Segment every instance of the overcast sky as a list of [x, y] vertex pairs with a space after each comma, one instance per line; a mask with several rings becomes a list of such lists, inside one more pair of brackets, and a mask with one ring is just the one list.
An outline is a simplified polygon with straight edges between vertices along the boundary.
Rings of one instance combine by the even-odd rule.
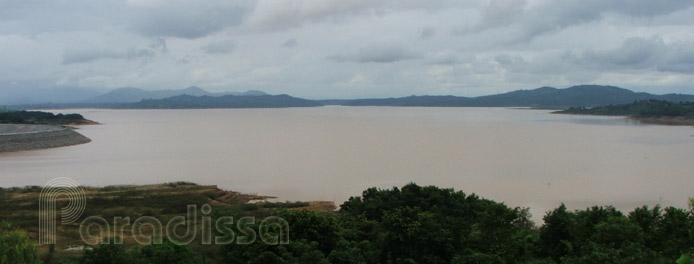
[[72, 0], [68, 1], [0, 0], [0, 90], [15, 87], [82, 87], [101, 91], [128, 86], [150, 89], [181, 89], [194, 84], [211, 92], [259, 89], [273, 94], [282, 93], [309, 98], [348, 98], [442, 94], [472, 96], [545, 86], [564, 87], [579, 84], [603, 84], [656, 93], [694, 93], [694, 0], [470, 0], [261, 0], [257, 1], [207, 0], [176, 1], [152, 0]]

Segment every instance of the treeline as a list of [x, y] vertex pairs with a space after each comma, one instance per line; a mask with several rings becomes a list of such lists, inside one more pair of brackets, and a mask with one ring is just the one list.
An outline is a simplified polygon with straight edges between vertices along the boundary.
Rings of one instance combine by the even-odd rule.
[[637, 101], [629, 104], [617, 105], [610, 105], [590, 108], [582, 107], [573, 107], [556, 113], [580, 114], [601, 115], [621, 115], [639, 118], [677, 117], [680, 117], [690, 119], [694, 119], [694, 102], [678, 102], [680, 103], [657, 100], [647, 100], [643, 101]]
[[11, 124], [39, 124], [58, 125], [79, 124], [88, 123], [92, 121], [86, 120], [81, 114], [56, 114], [38, 111], [5, 111], [0, 113], [0, 123]]
[[536, 228], [527, 209], [509, 207], [503, 204], [458, 191], [430, 186], [426, 187], [410, 184], [398, 189], [381, 190], [373, 188], [366, 190], [361, 197], [353, 197], [343, 204], [338, 214], [321, 214], [305, 211], [291, 211], [280, 214], [290, 223], [291, 244], [287, 245], [269, 246], [261, 244], [242, 245], [227, 245], [219, 251], [217, 256], [219, 263], [667, 263], [684, 262], [694, 247], [694, 216], [691, 211], [670, 207], [640, 207], [626, 215], [612, 207], [595, 207], [571, 212], [563, 205], [545, 214], [543, 226]]
[[[691, 210], [670, 207], [664, 208], [642, 206], [625, 215], [612, 207], [593, 207], [572, 212], [562, 205], [546, 214], [539, 228], [532, 222], [527, 208], [511, 208], [504, 204], [451, 189], [409, 184], [401, 188], [383, 189], [369, 188], [359, 197], [353, 197], [341, 205], [340, 212], [325, 213], [297, 210], [277, 210], [272, 214], [284, 218], [289, 224], [290, 244], [268, 245], [261, 242], [243, 245], [233, 243], [218, 247], [213, 256], [192, 252], [188, 247], [167, 243], [128, 250], [118, 245], [105, 245], [95, 249], [85, 251], [85, 255], [73, 263], [348, 263], [567, 263], [693, 263], [690, 256], [694, 249], [694, 216]], [[212, 216], [240, 216], [241, 212], [215, 209]]]

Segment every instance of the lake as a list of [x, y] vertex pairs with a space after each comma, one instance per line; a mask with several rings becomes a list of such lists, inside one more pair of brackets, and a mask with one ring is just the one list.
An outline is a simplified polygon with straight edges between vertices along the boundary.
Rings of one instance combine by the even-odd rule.
[[87, 144], [47, 150], [0, 154], [0, 186], [42, 185], [54, 177], [69, 177], [84, 185], [148, 184], [176, 181], [190, 181], [202, 184], [212, 184], [228, 190], [277, 196], [279, 200], [331, 200], [338, 204], [372, 186], [387, 188], [412, 183], [450, 187], [515, 206], [530, 207], [536, 221], [540, 220], [545, 211], [555, 208], [562, 202], [574, 209], [595, 205], [614, 205], [619, 209], [629, 211], [638, 206], [659, 204], [686, 207], [687, 196], [694, 196], [694, 127], [646, 125], [620, 117], [599, 117], [550, 114], [548, 110], [493, 108], [441, 108], [349, 107], [328, 106], [315, 108], [168, 110], [118, 110], [84, 109], [51, 111], [64, 113], [77, 112], [104, 125], [84, 126], [77, 131], [94, 140]]

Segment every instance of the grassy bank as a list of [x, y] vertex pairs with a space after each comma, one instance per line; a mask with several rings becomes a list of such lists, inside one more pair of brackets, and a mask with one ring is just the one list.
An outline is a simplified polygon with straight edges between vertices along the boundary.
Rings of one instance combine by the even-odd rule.
[[[205, 204], [211, 205], [215, 214], [223, 213], [244, 216], [265, 217], [275, 210], [288, 209], [308, 209], [318, 211], [331, 211], [335, 209], [334, 204], [323, 202], [270, 202], [266, 200], [275, 197], [246, 194], [222, 190], [214, 186], [207, 186], [184, 182], [163, 184], [130, 186], [84, 187], [86, 195], [86, 209], [81, 218], [72, 225], [58, 225], [56, 244], [51, 254], [49, 246], [39, 246], [38, 251], [39, 258], [54, 260], [76, 258], [83, 254], [83, 250], [75, 250], [85, 245], [79, 234], [79, 223], [87, 216], [100, 216], [112, 224], [114, 217], [130, 217], [131, 223], [140, 216], [152, 216], [165, 224], [174, 216], [186, 216], [187, 205], [196, 205], [198, 209]], [[25, 230], [33, 241], [38, 241], [39, 197], [42, 189], [39, 185], [26, 187], [0, 188], [0, 201], [4, 204], [0, 208], [0, 222], [10, 223], [13, 227]], [[129, 228], [125, 228], [122, 237], [126, 249], [137, 245]], [[214, 252], [214, 248], [201, 247], [199, 239], [190, 245], [192, 249], [201, 252]], [[55, 208], [64, 208], [67, 204], [66, 197], [59, 197]], [[151, 229], [144, 229], [146, 235], [151, 235]]]

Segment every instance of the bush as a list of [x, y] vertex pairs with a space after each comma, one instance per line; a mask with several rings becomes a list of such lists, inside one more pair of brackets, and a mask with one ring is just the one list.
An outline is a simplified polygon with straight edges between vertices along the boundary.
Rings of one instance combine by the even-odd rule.
[[24, 230], [14, 229], [9, 223], [1, 222], [0, 225], [0, 263], [10, 263], [25, 264], [41, 263], [38, 258], [37, 253], [37, 248]]

